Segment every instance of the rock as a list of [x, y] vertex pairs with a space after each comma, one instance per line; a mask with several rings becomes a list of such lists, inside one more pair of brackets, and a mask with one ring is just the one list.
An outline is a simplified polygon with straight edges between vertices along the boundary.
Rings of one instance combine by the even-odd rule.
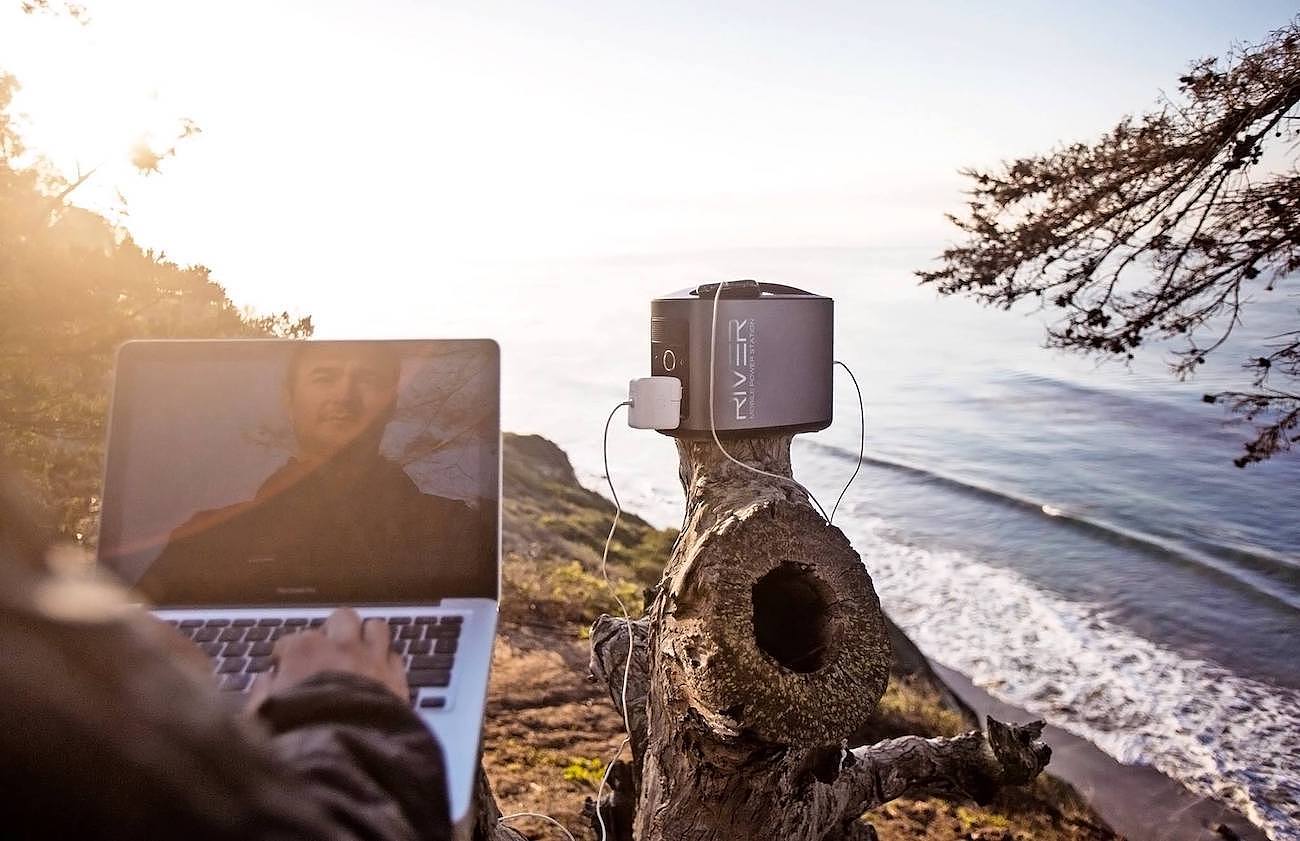
[[539, 435], [524, 435], [505, 433], [503, 443], [508, 458], [521, 458], [530, 468], [549, 480], [575, 486], [579, 484], [569, 458], [555, 443]]

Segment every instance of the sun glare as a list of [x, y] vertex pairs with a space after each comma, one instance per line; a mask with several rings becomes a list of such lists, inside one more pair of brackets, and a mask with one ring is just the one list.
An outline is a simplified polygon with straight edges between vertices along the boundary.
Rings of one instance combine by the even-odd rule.
[[29, 159], [42, 158], [71, 181], [93, 172], [73, 198], [75, 203], [101, 210], [120, 209], [120, 191], [126, 181], [157, 164], [188, 130], [180, 112], [169, 105], [144, 61], [149, 48], [101, 25], [82, 27], [67, 19], [26, 20], [25, 38], [19, 42], [0, 37], [8, 56], [7, 67], [18, 77], [20, 86], [13, 107]]

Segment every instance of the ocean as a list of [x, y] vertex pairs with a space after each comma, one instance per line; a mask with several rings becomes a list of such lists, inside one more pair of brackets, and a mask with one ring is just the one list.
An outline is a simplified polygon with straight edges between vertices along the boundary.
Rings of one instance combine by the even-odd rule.
[[[628, 379], [648, 374], [650, 298], [704, 282], [752, 277], [801, 287], [836, 298], [835, 356], [853, 368], [866, 402], [866, 463], [835, 518], [862, 556], [886, 610], [933, 660], [968, 675], [985, 690], [1088, 740], [1123, 763], [1147, 763], [1201, 795], [1230, 803], [1275, 839], [1300, 840], [1300, 450], [1242, 470], [1232, 465], [1251, 429], [1200, 397], [1208, 391], [1249, 385], [1240, 363], [1268, 337], [1297, 328], [1300, 283], [1257, 292], [1233, 338], [1188, 383], [1175, 380], [1164, 365], [1169, 348], [1148, 348], [1128, 367], [1043, 349], [1044, 313], [992, 310], [918, 286], [910, 272], [928, 266], [938, 249], [768, 249], [514, 264], [487, 262], [464, 270], [457, 295], [414, 300], [385, 319], [393, 335], [492, 335], [503, 343], [504, 428], [545, 435], [567, 450], [584, 484], [606, 493], [600, 435], [605, 416], [626, 394]], [[667, 437], [617, 424], [610, 437], [609, 468], [624, 506], [660, 526], [678, 526], [683, 511], [674, 447]], [[857, 463], [859, 416], [851, 381], [836, 371], [834, 425], [793, 443], [795, 474], [828, 508]]]

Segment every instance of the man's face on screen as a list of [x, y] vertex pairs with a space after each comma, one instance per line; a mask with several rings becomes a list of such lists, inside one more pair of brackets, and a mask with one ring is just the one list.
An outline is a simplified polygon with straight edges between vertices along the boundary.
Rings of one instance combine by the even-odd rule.
[[373, 437], [376, 449], [384, 426], [391, 417], [397, 397], [398, 371], [396, 361], [382, 349], [362, 346], [319, 346], [305, 349], [291, 374], [288, 391], [291, 418], [300, 456], [311, 460], [327, 458], [363, 436]]

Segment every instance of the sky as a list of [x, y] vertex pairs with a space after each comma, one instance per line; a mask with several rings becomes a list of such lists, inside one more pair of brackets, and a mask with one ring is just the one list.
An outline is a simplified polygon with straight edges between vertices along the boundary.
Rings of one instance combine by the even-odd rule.
[[[350, 329], [347, 299], [361, 282], [377, 297], [451, 292], [471, 264], [753, 248], [941, 246], [951, 234], [942, 214], [962, 208], [960, 167], [978, 166], [1095, 136], [1123, 114], [1148, 108], [1194, 58], [1260, 39], [1295, 13], [1287, 3], [817, 2], [432, 2], [425, 0], [230, 2], [87, 0], [90, 23], [20, 13], [18, 0], [0, 1], [0, 68], [17, 76], [24, 88], [16, 102], [29, 145], [69, 174], [99, 167], [75, 200], [117, 213], [136, 239], [182, 262], [209, 265], [237, 302], [266, 310], [312, 311], [328, 333]], [[181, 118], [193, 119], [203, 133], [180, 143], [157, 175], [141, 176], [127, 164], [129, 146], [143, 134], [166, 149]]]

